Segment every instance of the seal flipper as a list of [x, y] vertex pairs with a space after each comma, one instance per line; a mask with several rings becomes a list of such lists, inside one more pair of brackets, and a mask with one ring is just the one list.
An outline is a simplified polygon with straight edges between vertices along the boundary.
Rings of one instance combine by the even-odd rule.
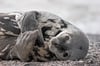
[[16, 15], [9, 15], [9, 13], [0, 13], [0, 35], [10, 36], [8, 35], [13, 36], [18, 36], [20, 34], [20, 30], [16, 22], [15, 20], [14, 22], [15, 18]]
[[31, 31], [25, 32], [20, 35], [19, 36], [17, 39], [16, 45], [12, 48], [9, 54], [10, 57], [13, 58], [15, 57], [16, 59], [16, 57], [20, 59], [22, 61], [29, 61], [30, 60], [29, 57], [32, 51], [36, 40], [38, 35], [38, 30], [34, 30], [36, 31]]
[[35, 44], [39, 46], [40, 47], [44, 47], [44, 40], [43, 35], [41, 31], [42, 30], [39, 30], [39, 34]]
[[19, 23], [21, 27], [20, 26], [21, 30], [22, 33], [28, 31], [33, 31], [37, 29], [39, 30], [39, 34], [37, 40], [36, 41], [36, 45], [40, 46], [44, 46], [44, 41], [41, 29], [39, 26], [39, 23], [37, 19], [38, 19], [38, 17], [39, 13], [35, 11], [29, 11], [31, 12], [27, 12], [24, 14], [22, 19]]

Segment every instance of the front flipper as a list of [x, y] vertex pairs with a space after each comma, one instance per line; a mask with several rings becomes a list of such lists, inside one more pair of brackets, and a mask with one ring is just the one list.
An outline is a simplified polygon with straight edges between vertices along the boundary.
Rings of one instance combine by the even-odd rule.
[[39, 34], [37, 40], [36, 41], [36, 45], [42, 47], [40, 46], [44, 46], [44, 40], [42, 32], [40, 27], [39, 26], [38, 18], [39, 14], [38, 12], [34, 11], [29, 11], [31, 12], [27, 12], [23, 15], [23, 19], [22, 17], [21, 21], [19, 21], [19, 25], [22, 33], [28, 31], [33, 31], [38, 29], [39, 30]]
[[36, 31], [31, 31], [25, 32], [19, 35], [18, 40], [17, 38], [16, 44], [12, 49], [10, 52], [10, 55], [12, 58], [15, 57], [19, 58], [21, 61], [29, 61], [30, 59], [29, 60], [29, 55], [30, 55], [32, 51], [36, 40], [38, 35], [38, 30], [34, 30]]
[[9, 36], [7, 35], [14, 36], [18, 36], [20, 32], [19, 26], [18, 25], [15, 20], [15, 16], [17, 15], [10, 15], [7, 13], [0, 13], [0, 35], [2, 35]]

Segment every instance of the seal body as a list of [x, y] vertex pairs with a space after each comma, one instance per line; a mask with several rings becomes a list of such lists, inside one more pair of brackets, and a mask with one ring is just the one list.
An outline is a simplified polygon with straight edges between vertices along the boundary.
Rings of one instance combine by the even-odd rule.
[[[18, 21], [15, 18], [16, 23], [18, 26], [20, 30], [20, 34], [18, 39], [17, 40], [16, 44], [13, 46], [19, 45], [16, 47], [19, 47], [21, 43], [21, 46], [20, 48], [24, 46], [27, 47], [29, 43], [29, 42], [33, 42], [34, 43], [28, 46], [32, 46], [34, 47], [30, 50], [32, 51], [33, 48], [33, 51], [34, 52], [27, 51], [27, 52], [25, 57], [29, 57], [29, 54], [32, 55], [33, 60], [36, 61], [43, 61], [60, 60], [76, 60], [83, 59], [86, 55], [88, 51], [89, 42], [85, 34], [79, 29], [73, 25], [68, 22], [57, 16], [47, 12], [31, 11], [30, 12], [26, 12], [21, 15], [23, 17], [20, 17]], [[22, 44], [21, 42], [24, 40], [20, 40], [23, 39], [25, 38], [20, 37], [20, 35], [24, 37], [23, 33], [24, 35], [24, 32], [26, 36], [27, 35], [27, 31], [28, 32], [28, 36], [30, 36], [30, 37], [28, 40], [26, 37], [25, 39], [27, 39], [26, 41], [26, 45], [24, 45], [24, 42]], [[32, 37], [29, 35], [33, 35], [36, 34], [37, 36], [38, 37], [34, 38], [36, 41], [37, 42], [33, 41], [35, 42], [29, 40]], [[35, 29], [36, 31], [37, 29], [39, 33], [34, 33]], [[22, 59], [22, 62], [23, 61], [27, 61], [26, 59]], [[24, 51], [25, 53], [24, 49], [23, 49], [18, 51]], [[18, 57], [18, 54], [17, 56], [20, 60], [21, 58]], [[30, 33], [31, 30], [33, 33]], [[18, 40], [20, 41], [18, 44]], [[15, 54], [16, 56], [16, 51]]]

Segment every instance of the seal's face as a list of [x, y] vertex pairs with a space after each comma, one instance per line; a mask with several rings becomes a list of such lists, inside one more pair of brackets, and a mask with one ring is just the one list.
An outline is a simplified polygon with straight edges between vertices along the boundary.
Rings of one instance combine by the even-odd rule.
[[69, 48], [68, 49], [68, 45], [70, 42], [71, 38], [69, 34], [65, 33], [61, 33], [55, 37], [51, 39], [49, 47], [50, 51], [54, 53], [57, 57], [59, 59], [64, 59], [62, 60], [67, 59], [68, 59], [70, 55], [68, 50]]
[[88, 49], [88, 43], [89, 45], [87, 38], [84, 36], [85, 35], [79, 32], [78, 33], [80, 34], [74, 33], [69, 33], [66, 31], [64, 31], [62, 32], [55, 37], [50, 40], [49, 49], [50, 51], [56, 55], [57, 59], [64, 60], [78, 60], [84, 58], [86, 56]]

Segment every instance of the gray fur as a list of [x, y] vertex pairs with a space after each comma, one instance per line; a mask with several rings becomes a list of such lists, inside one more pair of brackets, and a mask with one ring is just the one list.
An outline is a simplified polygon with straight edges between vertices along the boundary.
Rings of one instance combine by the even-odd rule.
[[11, 49], [9, 54], [10, 58], [12, 58], [16, 57], [20, 59], [22, 61], [29, 61], [30, 60], [29, 57], [31, 55], [33, 48], [35, 44], [35, 42], [38, 36], [38, 30], [33, 30], [35, 31], [31, 31], [25, 32], [19, 35], [19, 37], [17, 39], [16, 45]]
[[[18, 35], [20, 32], [20, 30], [16, 22], [12, 20], [15, 20], [15, 15], [10, 15], [7, 13], [1, 13], [0, 16], [0, 35], [5, 35], [18, 36]], [[2, 29], [4, 30], [1, 30]]]
[[[70, 29], [70, 28], [66, 30], [63, 31], [56, 36], [50, 40], [49, 48], [51, 52], [52, 52], [56, 55], [59, 60], [78, 60], [83, 59], [86, 55], [88, 51], [89, 46], [89, 42], [87, 38], [80, 30], [76, 30], [76, 28], [75, 27], [73, 28]], [[75, 30], [73, 30], [74, 28]]]
[[[53, 58], [55, 57], [56, 60], [76, 60], [83, 59], [86, 55], [88, 51], [89, 42], [85, 34], [80, 30], [73, 25], [68, 22], [67, 22], [61, 18], [57, 16], [47, 12], [30, 11], [29, 12], [25, 12], [19, 20], [19, 21], [15, 23], [19, 25], [17, 26], [21, 29], [19, 37], [17, 39], [16, 43], [12, 49], [13, 50], [9, 49], [12, 50], [9, 52], [7, 57], [13, 58], [16, 57], [20, 59], [22, 61], [28, 61], [29, 59], [29, 55], [33, 55], [34, 58], [37, 58], [39, 59], [35, 61], [42, 60], [48, 61], [50, 60], [54, 60]], [[32, 48], [31, 49], [24, 49], [28, 47]], [[32, 49], [33, 49], [34, 49], [34, 50], [31, 54]], [[43, 52], [43, 56], [40, 55], [42, 55], [41, 52]], [[47, 45], [47, 48], [44, 47]], [[47, 59], [48, 54], [49, 56]], [[2, 23], [0, 24], [5, 24], [3, 23]], [[12, 29], [14, 29], [13, 26]], [[4, 30], [9, 30], [7, 29], [6, 29]], [[46, 44], [43, 43], [46, 42]], [[38, 49], [35, 49], [36, 47]], [[17, 50], [18, 52], [18, 53], [16, 52]], [[36, 53], [38, 54], [33, 54]], [[8, 19], [7, 17], [6, 19]], [[32, 40], [33, 38], [33, 42]], [[31, 45], [30, 43], [31, 41]], [[32, 59], [34, 60], [36, 59]], [[27, 51], [24, 51], [25, 50]]]

